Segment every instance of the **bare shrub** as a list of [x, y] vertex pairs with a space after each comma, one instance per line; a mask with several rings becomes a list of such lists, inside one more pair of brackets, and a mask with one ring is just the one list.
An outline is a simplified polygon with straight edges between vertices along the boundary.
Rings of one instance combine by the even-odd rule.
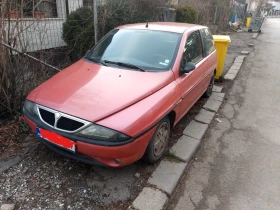
[[37, 52], [29, 52], [34, 56], [42, 60], [49, 62], [51, 51], [46, 58], [46, 52], [39, 50], [43, 48], [43, 41], [46, 35], [46, 31], [42, 30], [43, 27], [38, 25], [38, 20], [35, 19], [31, 21], [22, 21], [22, 16], [11, 17], [11, 10], [16, 9], [23, 12], [25, 5], [30, 2], [21, 0], [3, 0], [1, 5], [0, 24], [0, 103], [0, 118], [9, 115], [13, 115], [20, 112], [24, 100], [27, 94], [33, 89], [56, 72], [50, 68], [16, 52], [9, 48], [3, 46], [3, 43], [8, 45], [22, 52], [27, 52], [32, 47], [30, 41], [25, 38], [28, 36], [23, 36], [27, 33], [30, 33], [29, 36], [31, 40], [33, 35], [28, 31], [32, 29], [34, 33], [39, 33], [39, 42], [37, 48]]
[[209, 25], [217, 25], [219, 30], [221, 30], [227, 27], [228, 27], [228, 23], [233, 10], [234, 9], [230, 7], [230, 3], [229, 1], [221, 0], [182, 0], [181, 3], [195, 8], [198, 14], [198, 24], [211, 26]]

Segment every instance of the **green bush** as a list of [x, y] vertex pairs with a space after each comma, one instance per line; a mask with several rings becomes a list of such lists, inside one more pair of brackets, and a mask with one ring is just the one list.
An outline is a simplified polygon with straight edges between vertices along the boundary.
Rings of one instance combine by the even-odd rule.
[[94, 45], [94, 34], [93, 15], [93, 10], [87, 7], [82, 7], [80, 8], [68, 15], [66, 22], [63, 25], [63, 30], [62, 37], [70, 49], [71, 54], [77, 56], [77, 57], [81, 57], [85, 54], [88, 49]]
[[193, 7], [185, 6], [175, 6], [173, 7], [177, 10], [176, 17], [176, 22], [189, 23], [193, 23], [193, 24], [197, 23], [197, 12]]
[[101, 37], [105, 35], [110, 31], [116, 27], [122, 25], [128, 24], [145, 22], [151, 19], [151, 14], [150, 14], [146, 11], [135, 11], [131, 10], [128, 6], [124, 5], [124, 6], [118, 8], [116, 5], [116, 9], [114, 9], [110, 8], [115, 11], [109, 15], [105, 15], [106, 7], [102, 6], [98, 8], [100, 20], [99, 25], [99, 32], [100, 32], [99, 36]]
[[[78, 58], [82, 57], [86, 52], [89, 49], [94, 45], [94, 33], [93, 14], [93, 10], [88, 7], [82, 7], [73, 12], [68, 16], [66, 21], [63, 25], [63, 33], [62, 37], [68, 46], [72, 55]], [[116, 27], [121, 25], [133, 23], [146, 22], [152, 15], [146, 11], [131, 11], [127, 5], [120, 6], [116, 4], [116, 6], [112, 4], [110, 10], [104, 6], [98, 6], [98, 28], [99, 32], [98, 37], [100, 38]]]

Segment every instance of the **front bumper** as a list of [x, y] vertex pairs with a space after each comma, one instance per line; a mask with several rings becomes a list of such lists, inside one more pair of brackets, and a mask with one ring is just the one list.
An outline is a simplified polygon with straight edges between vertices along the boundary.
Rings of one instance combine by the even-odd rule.
[[[91, 143], [87, 141], [83, 141], [72, 134], [66, 136], [58, 132], [56, 132], [67, 138], [77, 143], [76, 147], [76, 151], [77, 152], [73, 153], [47, 141], [41, 138], [38, 139], [49, 148], [62, 155], [76, 160], [87, 164], [104, 165], [112, 167], [122, 167], [130, 164], [140, 159], [143, 155], [156, 128], [156, 127], [153, 128], [136, 139], [131, 140], [120, 145], [113, 144], [103, 145], [99, 145]], [[31, 117], [25, 115], [25, 119], [28, 124], [31, 128], [32, 132], [36, 133], [36, 127], [41, 127], [48, 130], [54, 132], [53, 130], [46, 127], [46, 125], [34, 120], [34, 121], [30, 119]]]

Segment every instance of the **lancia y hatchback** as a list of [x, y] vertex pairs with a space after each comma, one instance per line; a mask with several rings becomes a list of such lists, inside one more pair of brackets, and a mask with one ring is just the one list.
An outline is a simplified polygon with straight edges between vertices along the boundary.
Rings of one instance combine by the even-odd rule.
[[159, 160], [164, 153], [170, 136], [170, 131], [190, 109], [202, 95], [210, 96], [213, 86], [217, 58], [212, 35], [207, 27], [203, 26], [179, 23], [144, 23], [121, 26], [111, 31], [102, 39], [80, 60], [54, 76], [35, 89], [28, 95], [23, 108], [26, 121], [41, 142], [51, 149], [63, 155], [86, 163], [100, 164], [115, 167], [121, 167], [132, 163], [142, 158], [149, 163], [153, 163]]

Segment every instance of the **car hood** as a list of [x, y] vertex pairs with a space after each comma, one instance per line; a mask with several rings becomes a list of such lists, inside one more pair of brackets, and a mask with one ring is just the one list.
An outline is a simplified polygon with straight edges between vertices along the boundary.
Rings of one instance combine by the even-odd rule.
[[53, 109], [65, 113], [93, 122], [100, 120], [117, 112], [143, 99], [159, 90], [174, 80], [174, 75], [172, 71], [164, 72], [142, 72], [102, 66], [82, 60], [81, 60], [57, 74], [34, 90], [27, 98], [39, 104]]

